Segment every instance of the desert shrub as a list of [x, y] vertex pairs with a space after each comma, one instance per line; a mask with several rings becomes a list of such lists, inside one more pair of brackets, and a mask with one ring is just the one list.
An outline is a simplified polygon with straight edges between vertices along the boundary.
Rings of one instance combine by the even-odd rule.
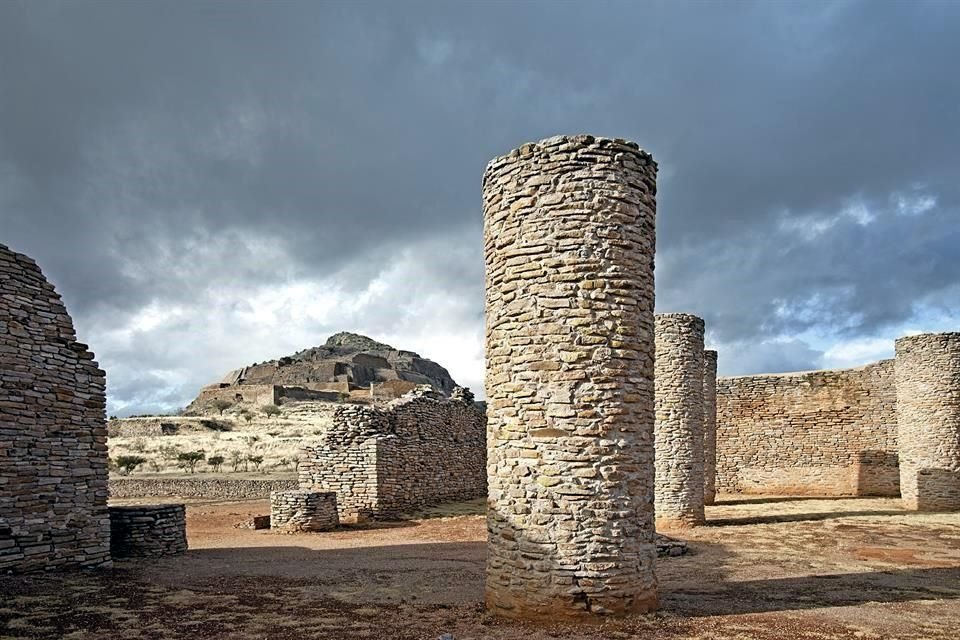
[[127, 475], [136, 470], [136, 468], [146, 462], [147, 459], [141, 456], [131, 455], [122, 455], [117, 457], [115, 463], [117, 468], [123, 475]]
[[247, 461], [254, 465], [255, 471], [259, 471], [260, 467], [264, 460], [263, 456], [257, 455], [252, 456], [248, 455], [246, 458]]
[[163, 470], [163, 465], [155, 458], [150, 458], [147, 463], [148, 467], [152, 472], [158, 473]]
[[240, 465], [245, 462], [245, 458], [244, 454], [238, 451], [233, 451], [230, 455], [230, 462], [232, 466], [233, 472], [238, 472]]
[[220, 455], [215, 455], [207, 459], [207, 464], [212, 468], [214, 472], [220, 472], [223, 464], [225, 460], [224, 456]]
[[278, 431], [270, 431], [272, 432], [267, 432], [267, 435], [272, 437], [276, 437], [280, 435], [280, 432]]
[[146, 451], [147, 447], [146, 439], [139, 437], [133, 440], [130, 446], [131, 450], [132, 450], [138, 453], [142, 453]]
[[186, 468], [191, 474], [195, 472], [196, 464], [205, 458], [205, 454], [202, 450], [198, 451], [186, 452], [178, 454], [177, 459], [181, 467]]
[[214, 399], [210, 404], [213, 408], [217, 410], [221, 416], [226, 409], [231, 407], [234, 403], [232, 401], [224, 399]]
[[276, 416], [281, 414], [281, 409], [276, 405], [270, 404], [262, 407], [261, 410], [267, 417], [271, 417]]
[[200, 422], [201, 426], [207, 429], [217, 432], [228, 432], [233, 430], [233, 425], [229, 422], [224, 420], [206, 419], [202, 419]]
[[243, 419], [248, 423], [252, 421], [254, 417], [254, 413], [247, 409], [243, 409], [240, 414]]

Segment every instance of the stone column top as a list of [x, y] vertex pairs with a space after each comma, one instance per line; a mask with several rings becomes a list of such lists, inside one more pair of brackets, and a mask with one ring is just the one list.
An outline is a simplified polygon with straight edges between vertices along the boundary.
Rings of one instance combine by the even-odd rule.
[[660, 323], [676, 323], [689, 324], [702, 330], [705, 326], [705, 322], [703, 318], [692, 314], [679, 312], [671, 312], [669, 313], [659, 313], [655, 314], [655, 322]]
[[610, 149], [630, 154], [640, 159], [645, 163], [656, 167], [657, 163], [653, 158], [652, 154], [641, 148], [638, 143], [621, 138], [616, 138], [582, 134], [578, 135], [558, 135], [542, 139], [536, 142], [528, 142], [506, 153], [492, 159], [487, 165], [484, 177], [502, 166], [519, 158], [527, 158], [541, 152], [552, 153], [593, 146], [599, 148]]
[[925, 333], [901, 337], [895, 340], [895, 350], [899, 351], [904, 348], [917, 344], [923, 344], [936, 341], [952, 342], [953, 341], [960, 341], [960, 332], [943, 332], [939, 333]]

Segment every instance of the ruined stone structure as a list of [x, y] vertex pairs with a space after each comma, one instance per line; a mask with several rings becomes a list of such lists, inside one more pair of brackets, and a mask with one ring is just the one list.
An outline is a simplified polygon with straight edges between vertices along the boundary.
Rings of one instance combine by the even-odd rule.
[[713, 350], [705, 350], [703, 354], [703, 428], [704, 434], [703, 441], [704, 505], [713, 505], [716, 497], [716, 480], [717, 406], [717, 368], [718, 352]]
[[73, 323], [60, 298], [34, 261], [0, 244], [0, 573], [109, 565], [110, 559], [110, 519], [107, 511], [108, 475], [105, 411], [105, 375], [86, 346], [76, 341]]
[[449, 395], [457, 385], [444, 367], [411, 351], [401, 350], [358, 334], [342, 332], [329, 337], [324, 345], [304, 350], [289, 356], [266, 362], [253, 364], [230, 372], [218, 383], [204, 387], [198, 396], [186, 409], [192, 413], [209, 413], [215, 401], [220, 400], [257, 407], [289, 401], [335, 401], [347, 396], [391, 400], [409, 392], [418, 385], [427, 384], [444, 395]]
[[109, 514], [111, 531], [110, 552], [114, 558], [136, 557], [159, 557], [184, 553], [187, 549], [185, 504], [164, 504], [109, 507]]
[[389, 518], [409, 513], [427, 505], [448, 501], [473, 499], [486, 495], [485, 417], [468, 392], [454, 390], [451, 398], [446, 398], [425, 385], [383, 407], [348, 404], [338, 406], [333, 417], [333, 423], [317, 446], [305, 447], [299, 470], [300, 487], [306, 490], [335, 492], [340, 519], [347, 521], [357, 518]]
[[656, 463], [655, 506], [657, 529], [703, 525], [705, 521], [704, 500], [704, 321], [696, 316], [679, 313], [657, 314], [655, 321], [656, 364], [655, 369], [656, 422], [655, 429]]
[[719, 378], [717, 393], [717, 486], [721, 492], [836, 496], [849, 495], [898, 495], [896, 394], [893, 361], [888, 360], [855, 369]]
[[653, 328], [656, 162], [633, 142], [588, 136], [560, 136], [525, 145], [490, 162], [483, 178], [486, 278], [486, 380], [488, 399], [488, 551], [486, 601], [489, 610], [508, 617], [551, 620], [648, 611], [657, 606], [653, 509]]
[[296, 490], [271, 493], [270, 497], [271, 507], [270, 526], [275, 532], [286, 533], [295, 533], [324, 531], [336, 528], [339, 522], [336, 493]]
[[960, 510], [960, 333], [940, 333], [903, 337], [896, 341], [895, 375], [897, 396], [898, 440], [900, 463], [900, 485], [903, 501], [908, 508], [927, 511]]

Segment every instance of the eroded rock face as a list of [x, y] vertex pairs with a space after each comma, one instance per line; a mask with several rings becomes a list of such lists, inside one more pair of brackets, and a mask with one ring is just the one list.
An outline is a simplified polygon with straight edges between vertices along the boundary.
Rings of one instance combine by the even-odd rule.
[[[419, 384], [429, 384], [447, 397], [457, 385], [444, 367], [411, 351], [401, 350], [358, 334], [342, 332], [329, 337], [324, 345], [306, 349], [289, 356], [231, 371], [216, 386], [223, 387], [242, 386], [268, 388], [272, 385], [310, 389], [331, 389], [339, 383], [339, 390], [368, 387], [372, 384], [398, 384], [398, 396]], [[202, 394], [189, 408], [201, 409], [206, 401]]]
[[560, 136], [525, 145], [490, 162], [484, 176], [487, 347], [488, 549], [486, 604], [493, 613], [514, 618], [557, 620], [648, 611], [657, 606], [653, 506], [654, 457], [653, 436], [653, 280], [656, 162], [633, 142], [587, 136]]

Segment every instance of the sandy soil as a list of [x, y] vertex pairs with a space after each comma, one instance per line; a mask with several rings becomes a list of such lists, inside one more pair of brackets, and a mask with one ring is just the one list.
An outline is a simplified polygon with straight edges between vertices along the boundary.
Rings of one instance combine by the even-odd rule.
[[188, 508], [189, 553], [157, 561], [122, 561], [111, 571], [0, 578], [0, 638], [136, 639], [208, 638], [229, 639], [437, 638], [446, 632], [458, 639], [635, 638], [758, 639], [957, 639], [960, 627], [960, 514], [918, 514], [902, 512], [898, 500], [730, 497], [707, 511], [711, 526], [670, 534], [689, 541], [691, 554], [658, 562], [663, 609], [658, 614], [590, 626], [530, 627], [488, 616], [482, 608], [485, 535], [479, 502], [435, 511], [428, 518], [314, 534], [284, 535], [236, 527], [239, 523], [269, 511], [265, 500], [236, 503], [194, 502]]

